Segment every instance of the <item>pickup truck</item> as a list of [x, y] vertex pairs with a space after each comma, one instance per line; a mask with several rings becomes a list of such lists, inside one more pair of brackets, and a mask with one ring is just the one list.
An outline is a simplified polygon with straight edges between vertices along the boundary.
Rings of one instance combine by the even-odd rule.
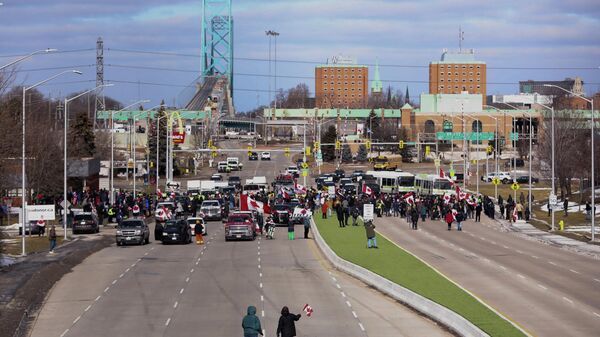
[[252, 219], [251, 215], [245, 214], [234, 213], [228, 217], [227, 221], [225, 225], [225, 240], [227, 241], [235, 239], [241, 239], [254, 240], [256, 236], [256, 226]]
[[239, 158], [235, 157], [228, 157], [227, 160], [227, 164], [231, 171], [242, 170], [243, 166], [243, 165], [239, 160]]
[[221, 220], [222, 218], [222, 211], [220, 203], [218, 200], [207, 200], [203, 201], [200, 208], [201, 212], [205, 214], [204, 218], [207, 220]]
[[390, 171], [394, 171], [397, 169], [397, 165], [395, 165], [391, 164], [386, 156], [378, 156], [373, 159], [373, 168], [375, 171], [384, 170]]
[[223, 161], [219, 162], [218, 161], [217, 167], [217, 171], [220, 173], [229, 173], [231, 170], [227, 162]]
[[116, 242], [117, 246], [133, 243], [140, 245], [148, 244], [149, 242], [150, 231], [144, 220], [140, 219], [129, 219], [121, 222], [118, 226], [116, 230]]

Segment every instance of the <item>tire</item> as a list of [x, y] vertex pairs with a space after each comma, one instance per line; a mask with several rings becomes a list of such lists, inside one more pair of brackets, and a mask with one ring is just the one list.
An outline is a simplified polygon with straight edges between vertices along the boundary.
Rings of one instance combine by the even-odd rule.
[[145, 238], [145, 242], [144, 240], [145, 244], [149, 244], [150, 243], [149, 239], [149, 235]]
[[508, 184], [509, 182], [510, 181], [506, 178], [502, 180], [503, 185], [504, 184]]
[[116, 244], [117, 246], [121, 246], [122, 245], [121, 242], [117, 241]]

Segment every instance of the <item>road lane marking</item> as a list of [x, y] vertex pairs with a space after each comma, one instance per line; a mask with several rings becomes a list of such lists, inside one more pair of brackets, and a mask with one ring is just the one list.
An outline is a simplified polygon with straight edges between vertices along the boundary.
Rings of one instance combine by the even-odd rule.
[[185, 281], [187, 283], [188, 283], [190, 279], [188, 276]]
[[264, 301], [264, 297], [265, 296], [261, 295], [261, 302]]
[[94, 301], [96, 302], [101, 298], [100, 294], [99, 297], [98, 295]]
[[124, 273], [123, 273], [119, 275], [119, 278], [122, 278], [124, 275]]
[[260, 251], [258, 251], [258, 255], [260, 256]]
[[570, 303], [571, 304], [573, 304], [573, 301], [568, 298], [563, 296], [562, 298], [564, 298], [562, 299]]
[[336, 284], [336, 287], [339, 289], [341, 289], [341, 286], [338, 284]]
[[199, 261], [196, 261], [195, 265], [199, 265]]
[[143, 255], [146, 256], [150, 253], [147, 252]]
[[258, 268], [261, 269], [261, 265], [259, 263]]
[[598, 317], [600, 317], [600, 314], [599, 314], [595, 312], [593, 312], [594, 315]]
[[64, 337], [69, 331], [71, 329], [66, 329], [60, 336], [60, 337]]
[[125, 271], [125, 273], [129, 272], [130, 270], [130, 268], [127, 268]]
[[73, 324], [76, 324], [81, 318], [81, 316], [78, 316], [73, 322]]
[[365, 329], [362, 323], [360, 321], [358, 324], [360, 328], [364, 333]]
[[495, 241], [491, 241], [492, 244], [496, 245], [497, 243]]
[[264, 288], [263, 287], [262, 281], [259, 285], [260, 288]]
[[523, 279], [526, 279], [526, 277], [520, 274], [517, 274], [517, 276]]
[[86, 312], [90, 310], [91, 308], [91, 304], [87, 306], [84, 310], [84, 312]]
[[503, 244], [503, 248], [508, 249], [510, 249], [508, 246], [504, 245]]
[[261, 260], [261, 258], [259, 256], [258, 259], [259, 263]]
[[135, 267], [136, 263], [134, 263], [130, 266], [132, 267]]
[[594, 278], [594, 281], [599, 282], [600, 282], [600, 279]]
[[105, 294], [109, 289], [111, 287], [106, 287], [104, 291]]
[[557, 266], [557, 264], [551, 261], [548, 261], [548, 263], [552, 265]]
[[181, 295], [184, 291], [184, 288], [181, 288], [180, 293]]
[[351, 303], [348, 301], [346, 301], [346, 303], [348, 307], [352, 307]]
[[571, 272], [576, 274], [580, 274], [581, 273], [577, 271], [572, 269], [569, 269], [570, 272], [571, 270]]
[[548, 290], [546, 289], [548, 288], [540, 284], [537, 284], [537, 286], [544, 290]]
[[507, 268], [501, 265], [499, 267], [504, 270], [507, 270]]
[[522, 254], [523, 254], [523, 251], [519, 250], [516, 250], [517, 253]]
[[113, 286], [115, 283], [116, 285], [117, 279], [113, 280], [112, 282]]
[[177, 308], [178, 304], [178, 300], [177, 302], [176, 300], [173, 306], [173, 308]]
[[337, 282], [337, 279], [334, 277], [332, 277], [332, 280], [335, 282]]
[[259, 273], [259, 277], [262, 277], [262, 273]]
[[352, 311], [352, 313], [355, 319], [357, 319], [358, 318], [356, 312], [354, 311]]
[[346, 298], [346, 294], [342, 291], [341, 293], [342, 297]]
[[170, 324], [171, 318], [168, 318], [166, 322], [165, 321], [165, 326], [168, 326]]
[[193, 267], [190, 271], [190, 273], [194, 273], [194, 269]]
[[262, 317], [265, 317], [265, 313], [263, 309], [261, 313]]
[[539, 257], [534, 255], [531, 255], [531, 257], [535, 259], [539, 259]]

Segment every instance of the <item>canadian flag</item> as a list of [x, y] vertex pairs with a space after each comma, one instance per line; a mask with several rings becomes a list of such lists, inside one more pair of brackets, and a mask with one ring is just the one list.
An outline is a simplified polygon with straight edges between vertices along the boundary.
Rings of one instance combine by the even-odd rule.
[[306, 313], [307, 317], [311, 317], [312, 313], [313, 313], [313, 309], [312, 308], [309, 304], [305, 304], [304, 308], [303, 309], [304, 312]]
[[369, 195], [372, 195], [373, 193], [372, 189], [368, 186], [365, 184], [363, 184], [362, 189], [362, 193]]
[[286, 188], [281, 187], [280, 189], [280, 193], [284, 199], [290, 199], [290, 194], [284, 189]]
[[255, 210], [259, 212], [259, 213], [263, 213], [270, 214], [270, 209], [268, 205], [266, 205], [262, 202], [256, 200], [252, 198], [247, 198], [248, 205], [248, 209], [251, 210]]
[[159, 189], [158, 188], [156, 193], [158, 197], [163, 198], [164, 196], [163, 192]]
[[468, 196], [468, 194], [462, 191], [458, 185], [456, 185], [456, 190], [457, 200], [460, 201], [466, 199]]
[[458, 213], [459, 212], [455, 209], [452, 209], [451, 213], [453, 217], [453, 220], [456, 221], [456, 216]]
[[514, 222], [518, 220], [518, 215], [517, 208], [515, 207], [513, 207], [512, 217], [513, 221]]
[[477, 203], [472, 197], [470, 194], [467, 194], [466, 201], [469, 205], [474, 207], [478, 204]]
[[306, 194], [307, 190], [306, 187], [296, 182], [294, 187], [296, 195], [297, 194]]
[[139, 213], [140, 211], [140, 207], [136, 204], [135, 204], [132, 209], [133, 213]]
[[449, 204], [451, 199], [451, 196], [450, 195], [445, 193], [443, 196], [444, 202], [445, 204]]
[[410, 205], [414, 205], [415, 203], [414, 195], [413, 192], [408, 192], [410, 193], [406, 193], [402, 198], [402, 200], [406, 200], [406, 202]]

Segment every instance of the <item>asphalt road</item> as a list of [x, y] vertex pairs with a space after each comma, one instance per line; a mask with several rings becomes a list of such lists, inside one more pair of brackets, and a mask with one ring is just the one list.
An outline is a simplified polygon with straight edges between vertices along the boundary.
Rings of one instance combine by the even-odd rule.
[[[211, 222], [207, 225], [209, 233], [205, 245], [164, 245], [154, 242], [146, 246], [118, 247], [114, 245], [91, 256], [57, 283], [51, 292], [34, 325], [32, 336], [232, 336], [242, 336], [241, 321], [248, 305], [256, 305], [266, 336], [274, 336], [281, 308], [286, 304], [293, 312], [304, 314], [297, 326], [299, 336], [395, 336], [449, 336], [447, 332], [432, 322], [352, 278], [331, 269], [319, 252], [313, 240], [298, 239], [287, 241], [286, 228], [277, 228], [274, 240], [258, 239], [252, 242], [225, 242], [222, 223]], [[272, 178], [288, 160], [282, 153], [274, 154], [272, 162], [245, 162], [245, 169], [239, 174], [244, 179], [256, 174]], [[304, 304], [310, 304], [315, 311], [310, 319], [301, 311]], [[297, 226], [296, 236], [301, 236], [302, 226]]]
[[536, 336], [596, 336], [600, 330], [600, 271], [597, 260], [528, 239], [512, 232], [507, 232], [496, 222], [482, 216], [482, 224], [469, 220], [464, 224], [462, 232], [448, 231], [446, 225], [439, 221], [419, 222], [419, 230], [413, 232], [405, 221], [398, 218], [375, 218], [378, 231], [427, 262]]

